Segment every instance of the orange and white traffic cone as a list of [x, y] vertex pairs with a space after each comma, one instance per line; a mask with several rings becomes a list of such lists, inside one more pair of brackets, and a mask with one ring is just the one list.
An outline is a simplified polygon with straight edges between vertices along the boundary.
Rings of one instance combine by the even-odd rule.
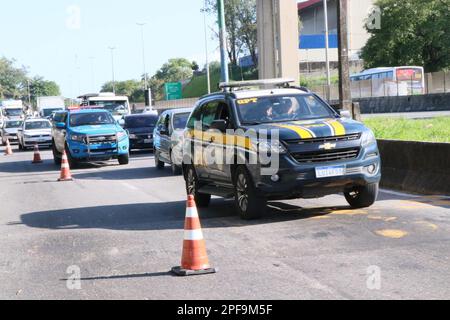
[[173, 273], [179, 276], [185, 276], [202, 275], [216, 273], [218, 269], [211, 268], [209, 262], [201, 225], [194, 198], [191, 194], [188, 199], [185, 226], [185, 232], [181, 267], [176, 267], [172, 269]]
[[12, 148], [10, 144], [9, 139], [7, 139], [5, 152], [4, 155], [8, 156], [13, 154]]
[[62, 156], [61, 167], [61, 172], [60, 179], [58, 179], [59, 182], [72, 181], [73, 181], [70, 170], [70, 166], [68, 161], [68, 157], [67, 156], [66, 151], [64, 151]]
[[34, 164], [39, 164], [43, 162], [41, 158], [41, 157], [38, 145], [36, 144], [35, 143], [34, 150], [34, 158], [32, 162]]

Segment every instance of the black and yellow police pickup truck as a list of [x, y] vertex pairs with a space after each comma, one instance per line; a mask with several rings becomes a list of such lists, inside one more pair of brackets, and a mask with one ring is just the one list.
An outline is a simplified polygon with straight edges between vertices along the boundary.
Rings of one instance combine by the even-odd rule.
[[259, 81], [221, 84], [222, 92], [202, 97], [197, 104], [188, 122], [183, 143], [183, 170], [188, 194], [194, 195], [199, 207], [208, 207], [212, 195], [235, 199], [237, 210], [243, 219], [254, 219], [262, 216], [267, 206], [267, 201], [303, 198], [317, 198], [342, 192], [352, 208], [370, 207], [377, 199], [381, 174], [381, 161], [376, 139], [372, 131], [359, 122], [354, 121], [344, 112], [338, 113], [317, 95], [303, 88], [292, 87], [289, 80], [274, 79]]

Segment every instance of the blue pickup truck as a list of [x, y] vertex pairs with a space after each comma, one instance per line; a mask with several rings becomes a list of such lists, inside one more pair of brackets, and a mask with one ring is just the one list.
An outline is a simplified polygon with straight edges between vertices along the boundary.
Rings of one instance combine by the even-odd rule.
[[65, 150], [71, 167], [76, 166], [79, 162], [100, 161], [104, 161], [117, 158], [120, 165], [127, 165], [129, 162], [129, 138], [127, 133], [116, 121], [109, 111], [97, 109], [78, 109], [67, 111], [57, 112], [54, 117], [52, 130], [54, 163], [60, 165], [63, 151]]

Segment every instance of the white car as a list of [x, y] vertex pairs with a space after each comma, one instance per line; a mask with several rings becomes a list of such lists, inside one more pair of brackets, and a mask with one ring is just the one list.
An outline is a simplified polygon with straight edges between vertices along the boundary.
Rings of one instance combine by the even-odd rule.
[[27, 119], [22, 126], [18, 131], [18, 142], [20, 150], [24, 150], [28, 148], [33, 148], [36, 144], [40, 147], [46, 147], [50, 148], [52, 145], [52, 126], [51, 122], [45, 119]]

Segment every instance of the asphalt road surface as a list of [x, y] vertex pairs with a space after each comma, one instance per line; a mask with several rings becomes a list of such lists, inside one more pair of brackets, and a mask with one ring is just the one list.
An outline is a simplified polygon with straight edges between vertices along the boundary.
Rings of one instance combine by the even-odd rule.
[[[0, 299], [324, 299], [450, 299], [450, 198], [442, 196], [416, 196], [383, 191], [377, 204], [368, 210], [350, 210], [343, 197], [338, 195], [316, 200], [301, 200], [271, 203], [271, 209], [261, 221], [243, 222], [235, 215], [232, 201], [214, 199], [210, 209], [200, 211], [211, 264], [220, 269], [218, 274], [189, 278], [177, 278], [167, 272], [174, 266], [180, 265], [186, 199], [182, 177], [172, 177], [169, 169], [161, 173], [154, 168], [152, 154], [135, 153], [129, 166], [118, 166], [115, 161], [85, 166], [73, 171], [74, 182], [57, 183], [60, 168], [54, 167], [50, 151], [43, 151], [44, 164], [31, 165], [32, 152], [16, 152], [13, 156], [5, 157], [0, 147]], [[79, 271], [81, 282], [75, 281]]]

